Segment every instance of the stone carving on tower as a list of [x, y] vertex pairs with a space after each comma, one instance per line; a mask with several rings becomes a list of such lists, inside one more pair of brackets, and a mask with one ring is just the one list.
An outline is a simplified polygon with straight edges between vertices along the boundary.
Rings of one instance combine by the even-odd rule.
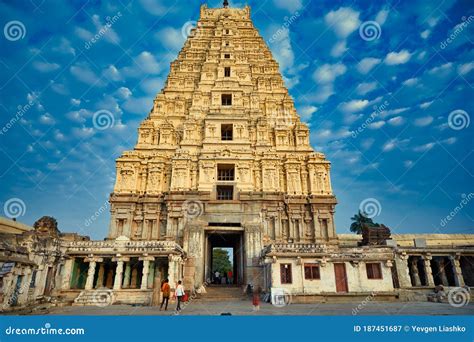
[[[134, 150], [125, 152], [117, 160], [117, 174], [115, 187], [110, 199], [112, 216], [109, 239], [124, 235], [132, 239], [171, 239], [183, 244], [189, 222], [184, 216], [182, 206], [184, 201], [191, 199], [203, 202], [203, 210], [193, 223], [193, 227], [206, 225], [222, 218], [212, 215], [214, 205], [225, 204], [230, 217], [243, 225], [261, 228], [261, 246], [274, 242], [337, 243], [333, 217], [336, 200], [332, 191], [330, 177], [330, 164], [322, 153], [315, 152], [309, 142], [309, 128], [301, 121], [279, 71], [279, 66], [268, 47], [252, 23], [249, 7], [232, 8], [227, 4], [221, 8], [201, 7], [199, 20], [172, 65], [164, 87], [156, 96], [150, 112], [138, 129], [138, 140]], [[136, 224], [152, 228], [151, 234], [132, 234]], [[137, 212], [144, 219], [136, 221]]]

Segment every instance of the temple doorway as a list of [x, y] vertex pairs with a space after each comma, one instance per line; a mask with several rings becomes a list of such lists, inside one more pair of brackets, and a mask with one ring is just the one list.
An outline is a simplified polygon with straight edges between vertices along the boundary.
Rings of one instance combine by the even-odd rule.
[[221, 230], [223, 231], [214, 230], [206, 233], [206, 252], [205, 268], [206, 282], [210, 284], [227, 286], [230, 285], [242, 285], [244, 280], [243, 259], [244, 255], [243, 245], [243, 232]]

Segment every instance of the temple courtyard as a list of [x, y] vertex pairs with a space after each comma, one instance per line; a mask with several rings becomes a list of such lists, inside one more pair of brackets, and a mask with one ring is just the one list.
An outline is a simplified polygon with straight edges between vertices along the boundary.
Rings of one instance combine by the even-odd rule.
[[[267, 303], [262, 303], [259, 312], [253, 311], [251, 301], [238, 300], [221, 302], [217, 301], [210, 302], [197, 300], [185, 305], [179, 315], [218, 315], [230, 313], [232, 315], [355, 315], [474, 315], [474, 303], [460, 307], [456, 307], [443, 303], [421, 302], [368, 302], [358, 310], [359, 302], [347, 303], [290, 304], [284, 307], [277, 307]], [[37, 314], [62, 315], [165, 315], [175, 315], [174, 303], [168, 307], [168, 311], [159, 311], [159, 307], [123, 305], [116, 305], [104, 307], [92, 306], [70, 306], [59, 308], [53, 308]]]

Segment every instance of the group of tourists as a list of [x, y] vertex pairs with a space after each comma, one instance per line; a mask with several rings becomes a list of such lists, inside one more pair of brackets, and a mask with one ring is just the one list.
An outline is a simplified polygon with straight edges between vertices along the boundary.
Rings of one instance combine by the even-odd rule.
[[[162, 297], [162, 301], [160, 307], [160, 312], [163, 308], [163, 305], [165, 305], [165, 312], [167, 309], [170, 296], [171, 290], [168, 279], [165, 279], [161, 287]], [[181, 311], [181, 304], [185, 296], [184, 286], [183, 286], [181, 281], [178, 281], [178, 285], [176, 287], [175, 293], [175, 297], [177, 302], [176, 311]]]
[[213, 274], [213, 284], [233, 284], [233, 272], [230, 270], [226, 272], [219, 272], [217, 269]]

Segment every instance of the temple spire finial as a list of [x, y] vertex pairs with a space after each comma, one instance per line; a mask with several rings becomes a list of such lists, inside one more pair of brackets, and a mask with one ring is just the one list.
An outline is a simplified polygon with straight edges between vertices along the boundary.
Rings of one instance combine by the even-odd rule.
[[229, 6], [229, 2], [226, 0], [224, 0], [223, 5], [224, 8], [227, 8]]

